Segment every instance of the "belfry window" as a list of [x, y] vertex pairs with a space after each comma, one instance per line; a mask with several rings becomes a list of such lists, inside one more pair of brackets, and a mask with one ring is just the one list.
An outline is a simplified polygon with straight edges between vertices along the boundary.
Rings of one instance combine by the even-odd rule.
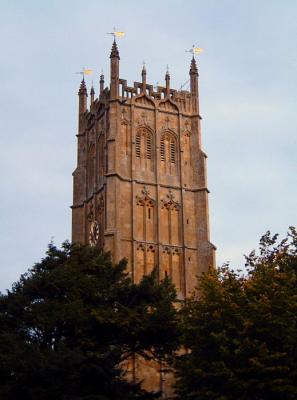
[[167, 174], [174, 175], [178, 172], [176, 168], [178, 159], [177, 152], [177, 144], [175, 136], [169, 132], [165, 132], [161, 137], [160, 144], [160, 151], [161, 171], [162, 171]]
[[160, 144], [160, 155], [161, 161], [168, 162], [175, 164], [176, 162], [176, 143], [175, 139], [172, 134], [166, 133], [162, 136]]
[[146, 129], [142, 129], [136, 134], [135, 145], [135, 153], [137, 158], [147, 159], [151, 159], [152, 157], [152, 137], [151, 133], [147, 130]]

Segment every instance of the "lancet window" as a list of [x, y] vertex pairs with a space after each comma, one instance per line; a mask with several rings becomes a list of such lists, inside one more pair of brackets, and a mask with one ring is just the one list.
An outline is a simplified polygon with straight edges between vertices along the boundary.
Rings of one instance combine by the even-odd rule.
[[135, 147], [136, 157], [138, 158], [147, 159], [151, 159], [152, 157], [152, 135], [150, 131], [144, 128], [141, 128], [136, 134]]
[[177, 159], [177, 144], [176, 139], [173, 134], [169, 132], [165, 132], [161, 137], [160, 144], [160, 151], [161, 169], [162, 167], [164, 173], [171, 174], [172, 174], [176, 173]]

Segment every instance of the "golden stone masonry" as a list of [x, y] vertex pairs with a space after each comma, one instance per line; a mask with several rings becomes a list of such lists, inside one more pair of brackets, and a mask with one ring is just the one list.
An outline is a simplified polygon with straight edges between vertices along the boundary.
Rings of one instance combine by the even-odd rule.
[[[83, 78], [79, 91], [79, 110], [77, 166], [73, 174], [72, 242], [95, 245], [111, 251], [114, 263], [125, 257], [128, 261], [128, 269], [134, 281], [138, 282], [142, 276], [157, 268], [159, 279], [169, 276], [177, 288], [179, 298], [183, 299], [192, 293], [196, 285], [196, 276], [215, 264], [215, 247], [211, 244], [209, 235], [208, 194], [206, 175], [206, 156], [201, 147], [201, 133], [199, 109], [198, 76], [196, 61], [192, 58], [190, 69], [190, 91], [170, 89], [170, 76], [168, 71], [165, 76], [165, 87], [147, 84], [145, 66], [142, 70], [142, 81], [129, 86], [126, 80], [120, 78], [119, 71], [120, 57], [115, 40], [110, 53], [110, 87], [104, 87], [104, 76], [100, 76], [100, 94], [96, 100], [93, 86], [90, 93], [90, 107], [87, 106], [87, 89]], [[149, 378], [150, 383], [143, 386], [159, 388], [165, 384], [163, 378], [155, 374], [155, 379]]]

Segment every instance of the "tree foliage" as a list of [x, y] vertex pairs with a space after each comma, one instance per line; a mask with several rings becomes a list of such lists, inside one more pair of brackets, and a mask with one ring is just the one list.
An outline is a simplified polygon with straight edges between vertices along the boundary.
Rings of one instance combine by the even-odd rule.
[[199, 299], [191, 299], [186, 302], [180, 313], [183, 335], [182, 341], [185, 351], [176, 359], [177, 377], [177, 398], [185, 400], [189, 399], [210, 400], [292, 400], [297, 398], [297, 234], [295, 229], [291, 228], [287, 237], [278, 244], [277, 235], [273, 236], [268, 232], [260, 241], [259, 256], [253, 251], [246, 259], [248, 276], [243, 276], [231, 270], [226, 266], [203, 275], [199, 280]]
[[126, 382], [122, 363], [134, 353], [164, 361], [178, 347], [178, 330], [176, 324], [176, 313], [173, 303], [175, 299], [175, 291], [168, 279], [158, 284], [154, 274], [145, 278], [138, 284], [133, 284], [126, 271], [126, 261], [113, 265], [109, 255], [95, 248], [73, 245], [65, 243], [60, 250], [51, 244], [45, 258], [31, 269], [14, 284], [11, 291], [0, 297], [0, 398], [11, 400], [53, 400], [82, 400], [139, 399], [152, 398], [151, 394], [145, 392], [137, 385]]

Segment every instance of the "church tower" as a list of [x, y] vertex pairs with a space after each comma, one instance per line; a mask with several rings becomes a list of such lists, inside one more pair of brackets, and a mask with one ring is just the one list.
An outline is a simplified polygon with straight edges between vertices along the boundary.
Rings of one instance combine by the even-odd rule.
[[73, 174], [74, 181], [72, 215], [72, 241], [102, 247], [111, 253], [115, 263], [126, 256], [132, 279], [136, 282], [156, 268], [160, 279], [170, 276], [181, 299], [193, 292], [196, 284], [196, 276], [214, 265], [215, 249], [209, 237], [208, 194], [206, 175], [206, 156], [201, 147], [201, 133], [199, 107], [198, 70], [194, 56], [189, 67], [190, 91], [171, 89], [168, 70], [165, 76], [165, 86], [154, 87], [147, 83], [147, 70], [143, 66], [141, 82], [134, 82], [133, 86], [128, 86], [127, 81], [120, 78], [120, 56], [115, 40], [110, 53], [110, 87], [104, 87], [104, 76], [100, 75], [99, 96], [95, 98], [94, 88], [91, 89], [89, 109], [87, 104], [88, 92], [83, 78], [79, 89], [78, 142], [77, 166]]

